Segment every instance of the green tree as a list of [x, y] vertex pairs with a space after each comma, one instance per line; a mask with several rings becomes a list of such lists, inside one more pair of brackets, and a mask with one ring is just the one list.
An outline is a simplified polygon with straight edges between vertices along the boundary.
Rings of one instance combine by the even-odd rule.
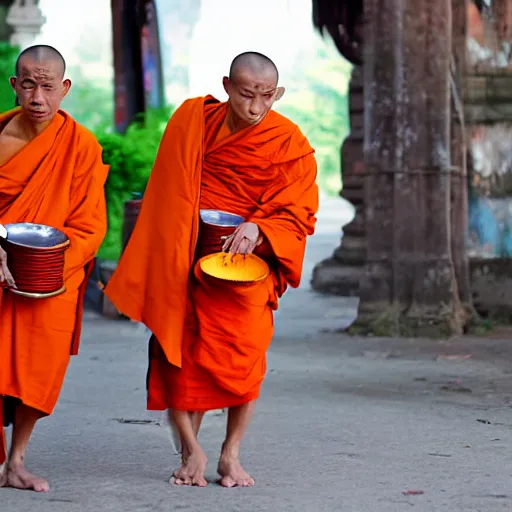
[[64, 100], [61, 107], [68, 112], [77, 121], [93, 131], [100, 129], [104, 130], [113, 126], [114, 112], [114, 99], [113, 86], [110, 80], [99, 80], [93, 81], [84, 76], [79, 66], [74, 66], [69, 69], [69, 76], [73, 76], [73, 83], [69, 93]]
[[13, 108], [15, 104], [15, 95], [9, 83], [9, 78], [14, 75], [16, 61], [19, 51], [18, 47], [12, 46], [8, 43], [4, 42], [0, 42], [0, 112], [3, 112]]
[[315, 149], [319, 172], [318, 182], [323, 191], [329, 194], [338, 194], [341, 184], [340, 145], [349, 132], [349, 124], [347, 92], [351, 69], [350, 64], [340, 58], [333, 46], [317, 39], [313, 48], [302, 53], [296, 60], [306, 65], [296, 66], [297, 70], [291, 81], [293, 86], [288, 88], [282, 101], [276, 104], [277, 110], [288, 117], [299, 126]]
[[99, 254], [101, 258], [115, 260], [119, 258], [122, 248], [122, 234], [124, 214], [124, 203], [131, 198], [134, 193], [142, 195], [144, 193], [165, 127], [172, 113], [173, 108], [169, 107], [159, 110], [151, 110], [130, 125], [125, 134], [103, 129], [96, 132], [99, 141], [103, 148], [103, 161], [111, 167], [106, 185], [106, 196], [108, 208], [108, 232]]

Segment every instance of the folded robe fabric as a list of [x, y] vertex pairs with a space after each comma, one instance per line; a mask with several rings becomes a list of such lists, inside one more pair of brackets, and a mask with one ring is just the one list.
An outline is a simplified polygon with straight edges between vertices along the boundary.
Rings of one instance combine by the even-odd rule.
[[[288, 285], [299, 286], [307, 236], [314, 232], [318, 202], [315, 161], [312, 148], [297, 126], [273, 110], [257, 125], [232, 134], [224, 130], [228, 105], [209, 97], [187, 100], [173, 115], [164, 134], [132, 237], [105, 292], [119, 310], [134, 320], [143, 322], [154, 334], [150, 342], [150, 366], [148, 374], [148, 409], [164, 409], [205, 410], [236, 405], [257, 397], [265, 372], [265, 354], [273, 334], [273, 310]], [[212, 280], [200, 272], [195, 259], [200, 209], [217, 209], [240, 215], [259, 226], [266, 240], [257, 253], [268, 261], [272, 269], [269, 279], [248, 285], [239, 285]]]
[[[94, 257], [106, 233], [106, 211], [104, 187], [109, 167], [102, 162], [102, 150], [94, 135], [77, 123], [65, 112], [59, 111], [43, 132], [0, 167], [0, 224], [30, 222], [48, 225], [62, 230], [70, 238], [70, 246], [65, 255], [65, 280], [66, 292], [59, 296], [45, 299], [31, 299], [0, 291], [0, 464], [5, 460], [5, 442], [2, 426], [12, 419], [12, 406], [21, 402], [47, 415], [53, 411], [61, 389], [70, 356], [78, 353], [85, 288]], [[10, 120], [20, 112], [19, 108], [0, 115], [0, 129], [4, 128]]]

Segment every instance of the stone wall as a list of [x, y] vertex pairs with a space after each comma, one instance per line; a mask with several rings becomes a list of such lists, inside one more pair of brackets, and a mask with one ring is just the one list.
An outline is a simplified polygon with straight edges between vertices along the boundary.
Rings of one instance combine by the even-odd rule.
[[503, 69], [488, 70], [484, 71], [475, 71], [467, 78], [465, 94], [465, 113], [468, 126], [469, 148], [469, 211], [468, 252], [470, 260], [471, 284], [475, 310], [483, 316], [512, 320], [512, 71]]
[[477, 312], [484, 318], [498, 319], [508, 323], [512, 322], [512, 260], [503, 258], [488, 259], [484, 258], [470, 258], [470, 273], [474, 306]]

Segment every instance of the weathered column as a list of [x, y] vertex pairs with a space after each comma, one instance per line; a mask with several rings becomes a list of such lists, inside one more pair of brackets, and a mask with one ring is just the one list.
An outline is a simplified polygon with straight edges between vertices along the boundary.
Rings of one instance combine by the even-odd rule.
[[451, 219], [451, 199], [450, 79], [452, 12], [450, 0], [365, 0], [364, 68], [365, 72], [364, 197], [366, 229], [366, 264], [361, 283], [359, 315], [355, 327], [383, 335], [439, 335], [462, 332], [461, 310], [452, 254]]
[[354, 205], [355, 209], [355, 218], [343, 228], [343, 236], [341, 245], [334, 251], [333, 256], [319, 263], [313, 271], [312, 286], [316, 291], [344, 296], [356, 296], [359, 292], [359, 284], [364, 266], [366, 248], [364, 218], [363, 138], [364, 120], [363, 71], [361, 66], [354, 66], [349, 87], [349, 113], [350, 133], [343, 143], [341, 149], [341, 156], [343, 183], [342, 197]]
[[467, 156], [467, 139], [463, 99], [464, 83], [466, 78], [467, 30], [468, 19], [467, 8], [468, 0], [451, 0], [452, 6], [452, 46], [451, 83], [452, 110], [451, 119], [451, 159], [452, 163], [451, 182], [451, 233], [452, 255], [459, 297], [468, 320], [475, 315], [472, 303], [472, 295], [469, 274], [469, 260], [466, 245], [466, 239], [468, 231], [468, 187]]
[[324, 0], [313, 0], [313, 23], [322, 35], [329, 34], [341, 55], [354, 65], [349, 88], [349, 117], [350, 133], [343, 143], [341, 149], [341, 161], [343, 184], [342, 197], [349, 201], [355, 208], [355, 218], [343, 228], [343, 237], [341, 245], [336, 249], [331, 257], [321, 262], [315, 267], [311, 284], [314, 289], [320, 292], [332, 293], [344, 296], [353, 296], [359, 294], [359, 284], [364, 266], [366, 254], [364, 211], [363, 150], [364, 112], [362, 55], [364, 22], [363, 15], [363, 0], [338, 1]]
[[22, 50], [31, 45], [40, 33], [42, 27], [45, 23], [46, 19], [43, 15], [41, 10], [38, 5], [36, 0], [15, 0], [7, 13], [6, 23], [13, 28], [13, 32], [10, 38], [10, 44], [17, 46]]

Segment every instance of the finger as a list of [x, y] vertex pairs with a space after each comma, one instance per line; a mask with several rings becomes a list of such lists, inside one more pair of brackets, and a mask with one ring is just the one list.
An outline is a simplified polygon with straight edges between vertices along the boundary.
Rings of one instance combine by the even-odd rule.
[[228, 252], [228, 250], [232, 242], [232, 239], [226, 239], [222, 247], [222, 252]]
[[12, 288], [17, 288], [15, 281], [12, 275], [9, 273], [6, 277], [7, 284]]
[[0, 270], [0, 288], [4, 288], [9, 287], [8, 279], [7, 278], [4, 274], [2, 270]]
[[6, 263], [2, 261], [2, 274], [3, 280], [5, 280], [9, 286], [14, 287], [16, 287], [14, 279], [8, 268]]
[[241, 242], [241, 243], [239, 247], [239, 253], [244, 255], [252, 253], [255, 247], [255, 244], [250, 240], [246, 238]]
[[234, 235], [229, 251], [230, 253], [235, 254], [239, 252], [239, 248], [241, 243], [244, 238], [243, 233], [239, 232]]
[[225, 238], [225, 241], [223, 246], [222, 249], [223, 252], [228, 252], [228, 250], [232, 243], [235, 235], [235, 233], [233, 233]]
[[245, 254], [252, 254], [254, 251], [256, 247], [256, 245], [255, 243], [251, 241], [248, 245], [247, 249]]
[[245, 238], [241, 240], [239, 245], [238, 246], [238, 254], [244, 254], [246, 253], [248, 241]]
[[232, 234], [226, 237], [225, 242], [222, 249], [223, 252], [230, 252], [228, 251], [231, 246], [233, 241], [242, 228], [243, 224], [242, 224], [234, 230]]

